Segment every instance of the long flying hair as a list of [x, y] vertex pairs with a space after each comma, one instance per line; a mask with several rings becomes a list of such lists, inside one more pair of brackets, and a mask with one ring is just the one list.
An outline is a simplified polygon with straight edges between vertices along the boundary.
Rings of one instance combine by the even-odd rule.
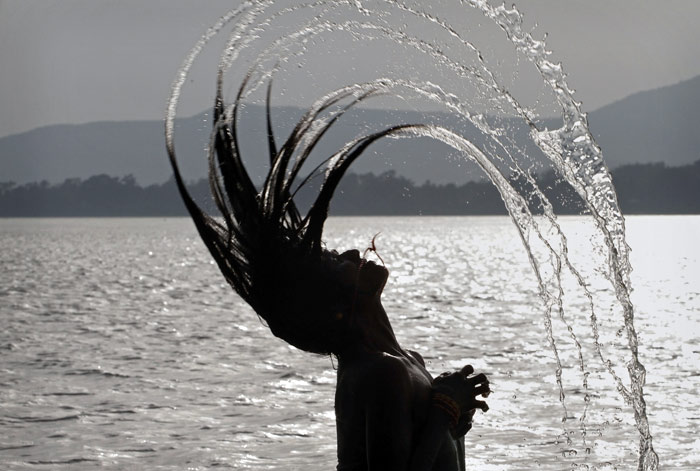
[[[250, 77], [248, 74], [240, 87], [234, 103], [227, 108], [224, 103], [220, 80], [215, 100], [209, 155], [209, 181], [213, 199], [221, 215], [217, 218], [206, 212], [193, 200], [179, 171], [172, 136], [166, 133], [167, 149], [178, 189], [201, 237], [228, 283], [267, 323], [273, 334], [302, 349], [318, 353], [335, 353], [348, 336], [342, 313], [351, 303], [347, 292], [327, 273], [334, 256], [323, 248], [322, 232], [334, 191], [352, 163], [375, 141], [386, 136], [410, 133], [423, 125], [400, 125], [354, 139], [302, 178], [300, 174], [302, 167], [321, 138], [348, 109], [369, 97], [385, 91], [381, 81], [342, 88], [325, 96], [304, 113], [279, 149], [273, 131], [270, 110], [271, 82], [267, 92], [266, 111], [269, 170], [261, 188], [256, 188], [242, 162], [236, 127], [241, 100]], [[326, 164], [325, 177], [316, 198], [305, 216], [300, 215], [293, 197], [311, 178], [320, 174]], [[338, 107], [343, 100], [350, 101], [344, 107]]]

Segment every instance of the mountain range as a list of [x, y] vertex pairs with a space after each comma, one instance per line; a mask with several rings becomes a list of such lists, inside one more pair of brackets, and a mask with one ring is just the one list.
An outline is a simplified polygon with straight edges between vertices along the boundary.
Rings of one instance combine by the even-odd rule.
[[[68, 178], [86, 178], [99, 174], [118, 176], [133, 175], [141, 185], [165, 182], [172, 175], [165, 153], [162, 120], [148, 121], [98, 122], [77, 125], [59, 124], [0, 138], [0, 181], [22, 183], [45, 180], [56, 184]], [[700, 158], [700, 135], [698, 131], [700, 103], [700, 76], [677, 84], [634, 94], [588, 114], [590, 128], [603, 152], [608, 166], [613, 169], [626, 164], [662, 162], [671, 167], [690, 164]], [[464, 162], [447, 146], [425, 138], [405, 140], [387, 140], [376, 145], [354, 166], [355, 171], [379, 174], [390, 169], [414, 182], [461, 183], [478, 179], [480, 174], [476, 167]], [[462, 126], [449, 114], [369, 109], [354, 109], [341, 119], [319, 147], [319, 155], [327, 155], [361, 132], [400, 123], [436, 122], [447, 127]], [[200, 179], [207, 171], [204, 156], [210, 125], [206, 112], [193, 117], [180, 119], [177, 124], [176, 141], [183, 173], [187, 179]], [[256, 105], [246, 105], [239, 130], [244, 155], [249, 157], [249, 170], [254, 179], [262, 176], [267, 163], [264, 109]], [[274, 107], [272, 113], [278, 140], [288, 132], [304, 110], [288, 107]], [[465, 134], [479, 146], [484, 140], [475, 129], [464, 129]], [[515, 138], [528, 143], [523, 131], [516, 128]], [[544, 125], [556, 128], [556, 120], [543, 120]], [[526, 146], [526, 152], [537, 150]]]

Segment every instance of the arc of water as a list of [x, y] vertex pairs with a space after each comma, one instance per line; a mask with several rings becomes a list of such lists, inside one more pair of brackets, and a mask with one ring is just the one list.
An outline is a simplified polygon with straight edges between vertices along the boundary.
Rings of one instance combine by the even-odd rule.
[[[373, 25], [367, 25], [355, 22], [346, 22], [340, 29], [359, 29], [364, 28], [378, 30], [385, 36], [391, 36], [396, 43], [409, 42], [443, 62], [448, 62], [455, 71], [468, 71], [471, 78], [481, 75], [452, 61], [437, 48], [417, 38], [412, 38], [404, 34], [395, 34], [390, 28], [379, 28]], [[328, 22], [319, 23], [318, 19], [323, 15], [317, 15], [315, 28], [311, 22], [292, 35], [278, 40], [259, 55], [258, 63], [262, 62], [265, 57], [278, 57], [279, 49], [285, 49], [284, 43], [293, 44], [301, 37], [326, 31], [334, 31], [340, 25]], [[247, 34], [244, 41], [239, 41], [246, 29], [240, 28], [232, 34], [227, 48], [222, 58], [219, 77], [223, 77], [223, 71], [230, 66], [238, 55], [239, 50], [251, 43], [250, 38], [256, 38], [257, 34]], [[469, 112], [463, 109], [456, 96], [451, 96], [451, 107], [467, 118], [476, 126], [494, 136], [494, 131], [488, 128], [484, 121], [472, 116]], [[560, 396], [566, 413], [563, 388], [561, 380], [561, 365], [551, 332], [551, 318], [549, 313], [546, 317], [546, 327], [550, 341], [557, 363], [557, 383], [560, 389]], [[453, 36], [457, 36], [463, 44], [467, 45], [474, 51], [478, 51], [475, 47], [463, 39], [443, 21], [434, 16], [424, 15], [399, 3], [401, 8], [423, 18], [427, 18], [439, 24], [444, 28], [449, 28]], [[519, 112], [527, 117], [527, 112], [501, 87], [496, 82], [492, 75], [484, 65], [484, 70], [488, 72], [491, 81], [490, 88], [497, 90], [500, 96], [507, 94], [510, 102]], [[311, 4], [298, 5], [293, 8], [288, 8], [269, 17], [252, 30], [260, 30], [270, 23], [272, 19], [300, 8], [312, 8], [325, 2], [316, 2]], [[566, 325], [579, 351], [579, 357], [582, 361], [580, 346], [571, 327], [564, 318], [560, 297], [556, 302], [561, 319]], [[256, 84], [249, 88], [249, 94], [267, 77], [263, 75]], [[258, 9], [249, 16], [259, 15], [263, 9]], [[443, 93], [440, 101], [444, 104], [447, 95]], [[548, 302], [548, 313], [551, 312], [552, 303]], [[254, 21], [247, 21], [244, 25], [251, 26]], [[553, 251], [552, 247], [547, 243], [548, 248]], [[274, 72], [267, 71], [268, 76]], [[539, 237], [544, 241], [538, 230]], [[409, 84], [415, 90], [415, 85]], [[500, 147], [505, 148], [499, 141]], [[484, 59], [479, 56], [482, 63]], [[511, 156], [512, 162], [516, 160]], [[229, 113], [229, 119], [233, 114]], [[584, 383], [584, 389], [588, 386]]]
[[[582, 277], [569, 261], [565, 236], [558, 225], [550, 204], [537, 186], [533, 186], [544, 207], [544, 214], [558, 232], [560, 242], [558, 250], [542, 234], [522, 198], [514, 198], [517, 193], [502, 174], [482, 152], [474, 149], [446, 130], [432, 129], [433, 137], [443, 141], [473, 158], [497, 186], [526, 246], [529, 230], [533, 229], [555, 260], [555, 279], [552, 293], [540, 274], [537, 262], [528, 250], [545, 305], [545, 325], [558, 366], [557, 378], [562, 396], [561, 367], [551, 330], [551, 311], [555, 305], [578, 350], [581, 371], [585, 371], [579, 343], [563, 312], [561, 273], [562, 262], [574, 275], [590, 304], [590, 317], [597, 353], [615, 379], [621, 392], [634, 405], [636, 422], [644, 443], [640, 444], [640, 469], [657, 469], [646, 419], [643, 391], [644, 369], [638, 361], [636, 335], [633, 324], [633, 308], [629, 298], [629, 275], [628, 248], [624, 240], [624, 222], [618, 209], [609, 175], [602, 164], [602, 157], [587, 128], [585, 117], [565, 82], [561, 66], [545, 59], [548, 53], [543, 42], [534, 40], [530, 34], [522, 32], [522, 19], [517, 10], [491, 6], [483, 0], [465, 0], [461, 1], [478, 9], [502, 28], [519, 51], [533, 61], [542, 75], [551, 86], [564, 110], [564, 128], [553, 132], [537, 130], [530, 111], [522, 107], [508, 91], [499, 85], [477, 48], [460, 36], [448, 23], [436, 16], [415, 10], [401, 2], [384, 0], [388, 4], [438, 25], [475, 54], [481, 66], [479, 71], [452, 60], [431, 44], [381, 26], [348, 21], [345, 26], [351, 33], [361, 31], [366, 38], [372, 38], [371, 31], [400, 43], [408, 42], [463, 75], [496, 92], [498, 99], [503, 100], [530, 126], [533, 139], [583, 198], [605, 238], [611, 258], [609, 277], [614, 284], [617, 298], [623, 307], [629, 347], [634, 357], [628, 368], [632, 382], [632, 394], [629, 393], [604, 357], [600, 348], [593, 298]], [[328, 0], [296, 5], [276, 13], [260, 23], [257, 19], [273, 1], [246, 2], [220, 19], [200, 40], [187, 57], [173, 85], [166, 123], [166, 139], [169, 149], [173, 144], [174, 115], [181, 87], [192, 64], [204, 45], [226, 25], [236, 18], [240, 19], [231, 34], [220, 65], [217, 86], [222, 86], [225, 71], [234, 63], [240, 51], [259, 38], [258, 33], [275, 18], [302, 8], [322, 8], [322, 12], [309, 23], [309, 29], [298, 33], [315, 34], [329, 30], [330, 22], [322, 24], [321, 19], [331, 5], [342, 4], [357, 8], [365, 16], [369, 10], [361, 2]], [[488, 135], [504, 150], [519, 173], [532, 182], [531, 176], [520, 168], [517, 161], [498, 138], [498, 131], [490, 127], [480, 116], [469, 113], [454, 95], [447, 94], [434, 84], [421, 84], [389, 82], [390, 88], [402, 86], [435, 100], [456, 111]], [[594, 181], [594, 187], [603, 190], [591, 194], [578, 178], [587, 183]], [[276, 66], [262, 74], [259, 84], [278, 70]], [[318, 135], [325, 122], [320, 120], [311, 123], [318, 131], [309, 135]], [[266, 52], [267, 58], [284, 48], [277, 45]], [[584, 374], [584, 387], [587, 391], [587, 374]], [[489, 152], [493, 158], [500, 159], [498, 155]], [[526, 215], [524, 220], [517, 218], [520, 214]], [[556, 147], [561, 141], [568, 145]]]
[[[467, 70], [472, 78], [476, 75], [475, 71], [463, 67], [450, 59], [441, 51], [429, 43], [402, 33], [397, 33], [389, 28], [349, 21], [339, 24], [321, 20], [321, 14], [292, 34], [278, 39], [257, 56], [256, 66], [260, 66], [268, 58], [279, 58], [281, 51], [286, 51], [289, 45], [296, 45], [301, 38], [326, 32], [335, 32], [339, 29], [344, 30], [377, 30], [384, 36], [389, 37], [398, 43], [408, 42], [441, 61], [448, 62], [453, 69], [462, 73]], [[556, 259], [558, 266], [556, 270], [560, 286], [555, 288], [558, 293], [552, 296], [542, 283], [542, 278], [538, 276], [542, 290], [542, 296], [546, 297], [545, 326], [557, 367], [555, 373], [557, 383], [560, 393], [560, 400], [564, 409], [564, 421], [568, 416], [565, 401], [565, 396], [562, 378], [562, 366], [552, 332], [551, 313], [553, 303], [557, 305], [560, 320], [564, 323], [577, 349], [581, 372], [585, 372], [585, 367], [581, 347], [571, 325], [565, 318], [562, 300], [563, 293], [560, 282], [561, 257], [542, 236], [540, 230], [535, 231]], [[484, 121], [479, 119], [466, 110], [455, 95], [449, 95], [443, 92], [437, 93], [438, 86], [433, 86], [432, 92], [427, 92], [425, 87], [406, 81], [387, 81], [387, 85], [402, 85], [417, 91], [423, 96], [445, 104], [465, 117], [473, 124], [493, 137], [502, 149], [508, 152], [506, 147], [494, 136], [494, 132]], [[268, 70], [248, 90], [247, 94], [251, 93], [275, 70]], [[513, 97], [509, 95], [509, 103], [516, 107], [518, 112], [527, 116], [527, 111], [518, 104]], [[490, 89], [502, 90], [491, 74]], [[586, 399], [589, 397], [585, 373], [583, 384]], [[445, 27], [446, 23], [433, 16], [432, 20]], [[316, 133], [308, 133], [308, 139], [316, 138]], [[550, 220], [554, 220], [553, 211], [548, 213]], [[516, 158], [510, 156], [512, 162], [517, 165]], [[420, 16], [418, 12], [405, 8], [412, 13]], [[325, 122], [319, 121], [318, 126], [322, 127]], [[546, 201], [544, 195], [540, 192], [540, 198]], [[262, 23], [269, 24], [270, 17]], [[533, 266], [537, 263], [532, 258]], [[534, 183], [530, 176], [528, 180]], [[452, 29], [453, 34], [458, 34]], [[310, 7], [314, 5], [304, 5]]]
[[[563, 110], [564, 127], [557, 131], [557, 142], [569, 143], [568, 148], [556, 149], [548, 145], [553, 132], [535, 133], [533, 137], [540, 147], [545, 152], [584, 199], [605, 239], [610, 255], [610, 273], [617, 299], [623, 310], [624, 322], [632, 358], [627, 365], [631, 384], [631, 393], [623, 394], [631, 400], [640, 437], [638, 471], [649, 471], [658, 469], [658, 457], [653, 449], [643, 392], [645, 369], [639, 360], [637, 335], [634, 326], [634, 310], [629, 296], [631, 267], [629, 263], [629, 248], [626, 243], [624, 221], [618, 206], [610, 175], [603, 163], [602, 154], [588, 129], [586, 115], [581, 110], [580, 103], [573, 99], [573, 93], [566, 82], [561, 64], [554, 64], [546, 58], [549, 54], [543, 41], [538, 41], [522, 29], [522, 16], [515, 8], [508, 10], [505, 6], [493, 7], [484, 0], [465, 0], [498, 24], [507, 34], [518, 50], [526, 55], [535, 65], [552, 89]], [[576, 177], [581, 177], [595, 189], [604, 189], [590, 194]]]

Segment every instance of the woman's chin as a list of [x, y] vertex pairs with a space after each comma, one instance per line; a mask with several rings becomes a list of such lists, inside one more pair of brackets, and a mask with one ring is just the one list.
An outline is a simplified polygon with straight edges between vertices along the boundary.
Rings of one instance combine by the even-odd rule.
[[384, 266], [378, 265], [372, 261], [368, 261], [363, 266], [362, 272], [363, 280], [366, 284], [366, 291], [374, 293], [375, 295], [379, 295], [383, 290], [388, 278], [389, 272]]

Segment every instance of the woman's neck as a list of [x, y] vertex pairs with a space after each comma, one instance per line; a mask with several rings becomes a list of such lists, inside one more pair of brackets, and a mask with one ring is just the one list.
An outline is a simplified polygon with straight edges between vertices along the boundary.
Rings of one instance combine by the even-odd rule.
[[385, 310], [377, 297], [369, 302], [360, 304], [356, 306], [356, 310], [353, 314], [353, 318], [359, 337], [355, 342], [338, 355], [340, 359], [343, 357], [350, 358], [357, 355], [364, 355], [374, 353], [384, 353], [399, 356], [405, 356], [406, 352], [402, 349], [397, 340], [394, 332]]

